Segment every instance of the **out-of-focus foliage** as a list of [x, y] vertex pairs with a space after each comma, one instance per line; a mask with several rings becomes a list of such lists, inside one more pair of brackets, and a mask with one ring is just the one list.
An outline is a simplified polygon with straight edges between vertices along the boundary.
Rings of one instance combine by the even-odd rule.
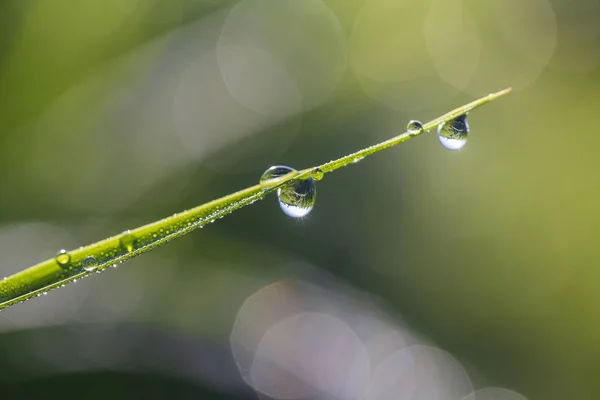
[[[491, 108], [472, 114], [469, 145], [457, 153], [444, 150], [430, 134], [323, 179], [314, 211], [303, 221], [291, 221], [270, 199], [110, 272], [0, 313], [0, 371], [3, 398], [26, 398], [36, 395], [72, 397], [222, 398], [255, 396], [242, 377], [267, 394], [284, 396], [265, 380], [273, 365], [257, 363], [252, 376], [239, 374], [237, 344], [248, 343], [250, 352], [297, 372], [288, 362], [318, 353], [329, 367], [356, 365], [349, 375], [304, 377], [294, 396], [313, 395], [312, 389], [351, 399], [365, 382], [385, 382], [367, 392], [371, 398], [405, 397], [418, 392], [430, 368], [412, 369], [406, 360], [427, 360], [468, 390], [499, 385], [520, 392], [529, 399], [582, 399], [598, 397], [600, 280], [598, 239], [600, 187], [596, 114], [600, 84], [600, 4], [596, 1], [527, 1], [257, 0], [229, 1], [195, 0], [6, 0], [0, 3], [0, 226], [1, 271], [5, 276], [54, 255], [60, 248], [74, 248], [256, 183], [264, 168], [279, 163], [302, 169], [399, 133], [410, 119], [426, 120], [493, 90], [513, 85], [516, 93]], [[269, 298], [249, 315], [259, 334], [241, 325], [249, 296], [272, 283], [292, 278], [325, 287], [322, 304], [305, 303], [315, 289], [299, 290], [292, 308]], [[406, 384], [391, 384], [384, 371], [404, 364]], [[352, 362], [336, 354], [333, 337], [356, 353]], [[277, 359], [294, 344], [303, 344], [308, 351]], [[397, 340], [379, 342], [373, 332], [391, 332]], [[494, 389], [475, 392], [475, 400], [495, 398]], [[356, 378], [344, 391], [337, 391], [346, 376]], [[504, 390], [507, 399], [520, 399], [518, 394]], [[308, 333], [296, 327], [315, 327]]]

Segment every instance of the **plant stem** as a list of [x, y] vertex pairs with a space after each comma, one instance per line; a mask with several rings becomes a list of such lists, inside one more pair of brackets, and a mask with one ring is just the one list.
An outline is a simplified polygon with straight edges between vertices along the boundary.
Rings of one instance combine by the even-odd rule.
[[[424, 124], [421, 132], [412, 135], [406, 132], [385, 141], [324, 164], [318, 167], [325, 173], [333, 171], [377, 152], [394, 146], [405, 141], [436, 128], [443, 123], [450, 121], [461, 115], [468, 113], [472, 110], [507, 94], [513, 89], [508, 88], [499, 92], [493, 93], [451, 111], [435, 119]], [[312, 171], [312, 169], [302, 171], [303, 175], [307, 171]]]
[[[18, 303], [43, 294], [52, 289], [60, 287], [96, 272], [100, 272], [110, 267], [160, 246], [171, 240], [204, 226], [236, 210], [251, 204], [278, 189], [299, 179], [307, 179], [317, 167], [326, 174], [375, 153], [415, 137], [510, 92], [511, 88], [486, 96], [456, 109], [423, 125], [423, 130], [415, 134], [403, 133], [393, 138], [324, 164], [303, 170], [298, 174], [290, 174], [273, 181], [271, 186], [266, 188], [256, 185], [149, 224], [80, 248], [42, 262], [6, 278], [0, 282], [0, 310]], [[93, 260], [95, 269], [86, 271], [84, 260]]]

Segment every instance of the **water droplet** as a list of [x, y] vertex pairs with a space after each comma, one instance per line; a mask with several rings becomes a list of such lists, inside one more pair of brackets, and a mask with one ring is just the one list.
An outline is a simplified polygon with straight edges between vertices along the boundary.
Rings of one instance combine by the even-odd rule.
[[259, 183], [262, 189], [266, 190], [275, 186], [290, 178], [299, 174], [297, 170], [294, 169], [287, 166], [272, 166], [265, 171], [261, 177]]
[[86, 271], [91, 272], [95, 271], [98, 267], [98, 262], [96, 258], [92, 256], [88, 256], [83, 260], [82, 265], [82, 266]]
[[419, 134], [423, 132], [423, 126], [421, 122], [417, 120], [412, 120], [408, 123], [407, 128], [407, 132], [411, 135], [415, 135]]
[[130, 230], [126, 230], [128, 231], [125, 231], [120, 239], [120, 246], [128, 252], [129, 252], [133, 251], [134, 247], [135, 237], [132, 235]]
[[70, 261], [70, 256], [66, 250], [62, 249], [56, 254], [55, 258], [56, 262], [61, 266], [64, 267], [68, 265]]
[[438, 138], [441, 144], [446, 148], [450, 150], [458, 150], [465, 146], [467, 142], [467, 136], [470, 130], [466, 114], [463, 114], [453, 120], [438, 126]]
[[311, 178], [315, 181], [320, 181], [324, 176], [324, 172], [319, 168], [315, 168], [311, 173]]
[[355, 157], [352, 162], [353, 163], [355, 164], [359, 162], [363, 159], [365, 158], [363, 157]]
[[313, 209], [316, 198], [316, 188], [315, 181], [311, 178], [304, 180], [300, 180], [282, 188], [278, 189], [277, 193], [280, 206], [284, 213], [289, 216], [295, 218], [300, 218], [309, 214]]

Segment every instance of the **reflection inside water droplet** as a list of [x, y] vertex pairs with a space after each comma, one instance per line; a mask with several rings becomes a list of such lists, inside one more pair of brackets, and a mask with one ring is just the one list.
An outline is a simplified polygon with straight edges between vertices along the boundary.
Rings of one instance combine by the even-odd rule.
[[440, 142], [446, 149], [453, 150], [458, 150], [465, 146], [467, 142], [467, 136], [470, 130], [466, 114], [464, 114], [451, 121], [438, 125], [438, 138]]
[[280, 206], [284, 213], [289, 216], [295, 218], [300, 218], [309, 214], [313, 209], [316, 198], [316, 188], [315, 181], [311, 178], [298, 181], [282, 188], [278, 189], [277, 193]]
[[265, 190], [277, 185], [290, 178], [299, 174], [297, 170], [287, 166], [272, 166], [265, 171], [261, 177], [259, 183], [262, 189]]
[[422, 133], [423, 130], [423, 126], [421, 122], [417, 120], [412, 120], [408, 123], [407, 128], [407, 132], [411, 135], [416, 135]]
[[55, 258], [56, 262], [61, 266], [63, 267], [68, 265], [70, 261], [70, 256], [66, 250], [62, 249], [57, 253], [57, 254]]
[[[277, 192], [280, 207], [286, 215], [295, 218], [300, 218], [309, 214], [314, 206], [316, 195], [315, 181], [322, 179], [324, 175], [323, 171], [318, 168], [315, 168], [308, 179], [297, 181], [279, 188]], [[260, 186], [265, 190], [282, 183], [282, 182], [299, 174], [297, 170], [287, 166], [273, 166], [266, 170], [260, 178]]]
[[96, 258], [92, 256], [88, 256], [83, 260], [82, 265], [83, 269], [87, 270], [85, 271], [91, 272], [95, 271], [98, 267], [98, 262]]

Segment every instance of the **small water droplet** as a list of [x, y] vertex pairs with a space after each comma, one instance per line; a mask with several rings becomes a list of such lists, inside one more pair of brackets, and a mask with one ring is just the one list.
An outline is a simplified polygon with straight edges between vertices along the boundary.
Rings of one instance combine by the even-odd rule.
[[64, 267], [68, 265], [70, 261], [70, 256], [66, 250], [62, 249], [56, 254], [55, 258], [56, 262], [61, 266]]
[[355, 164], [361, 161], [364, 157], [355, 157], [352, 162], [353, 163]]
[[133, 251], [134, 247], [135, 237], [132, 235], [130, 230], [126, 230], [128, 231], [125, 231], [120, 239], [120, 246], [128, 252], [129, 252]]
[[272, 166], [265, 171], [260, 178], [259, 183], [262, 189], [265, 190], [269, 189], [285, 180], [295, 176], [299, 174], [297, 170], [294, 169], [287, 166]]
[[316, 168], [312, 171], [311, 172], [311, 178], [315, 181], [319, 181], [324, 177], [324, 173], [320, 168]]
[[282, 188], [278, 189], [277, 193], [280, 207], [286, 215], [295, 218], [300, 218], [309, 214], [313, 209], [316, 198], [316, 188], [315, 181], [311, 178], [304, 180], [300, 180]]
[[440, 142], [446, 149], [453, 150], [458, 150], [465, 146], [467, 142], [467, 136], [470, 130], [466, 114], [463, 114], [453, 120], [438, 126], [438, 138]]
[[83, 260], [82, 265], [82, 266], [86, 271], [91, 272], [95, 271], [98, 267], [98, 262], [96, 258], [92, 256], [88, 256]]
[[407, 132], [411, 135], [415, 135], [419, 134], [423, 132], [423, 126], [421, 122], [417, 120], [412, 120], [408, 123], [407, 128]]

